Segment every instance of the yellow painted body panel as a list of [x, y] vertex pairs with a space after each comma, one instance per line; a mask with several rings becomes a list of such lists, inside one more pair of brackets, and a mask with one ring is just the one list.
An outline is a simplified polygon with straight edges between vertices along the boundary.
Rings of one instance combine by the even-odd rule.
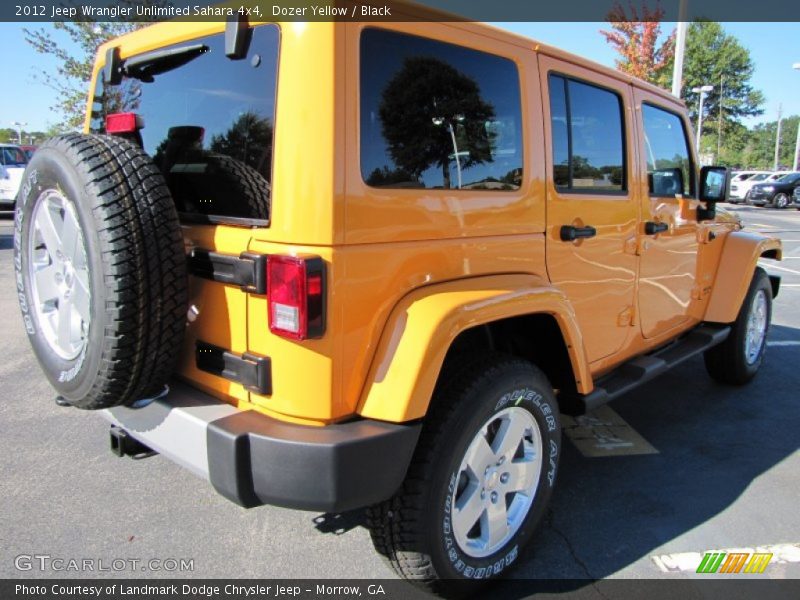
[[779, 239], [745, 231], [737, 231], [729, 234], [726, 238], [716, 279], [705, 316], [706, 321], [722, 323], [730, 323], [735, 320], [750, 284], [752, 274], [760, 257], [766, 252], [773, 251], [776, 259], [780, 260], [782, 256], [781, 243]]
[[[186, 336], [178, 372], [181, 377], [198, 385], [207, 392], [230, 402], [238, 404], [249, 401], [249, 393], [242, 385], [197, 369], [195, 365], [195, 343], [199, 340], [241, 354], [249, 350], [246, 327], [248, 295], [235, 285], [227, 285], [197, 277], [189, 277], [189, 309]], [[238, 255], [249, 246], [251, 230], [227, 226], [194, 225], [183, 227], [185, 246], [188, 254], [194, 247], [224, 254]]]
[[[273, 158], [270, 226], [254, 228], [214, 225], [184, 226], [185, 245], [236, 256], [245, 251], [264, 254], [314, 254], [326, 264], [326, 331], [321, 339], [298, 342], [270, 334], [267, 321], [267, 298], [228, 285], [192, 277], [190, 283], [190, 321], [179, 376], [224, 400], [289, 421], [320, 425], [357, 416], [399, 422], [424, 417], [444, 355], [455, 336], [468, 327], [512, 316], [540, 312], [555, 316], [567, 343], [578, 391], [590, 393], [595, 378], [634, 356], [657, 348], [703, 319], [729, 323], [734, 317], [750, 279], [746, 271], [765, 250], [780, 248], [777, 242], [734, 231], [740, 227], [729, 218], [697, 224], [697, 201], [649, 199], [637, 108], [643, 97], [685, 115], [683, 104], [657, 88], [571, 55], [479, 23], [438, 23], [429, 21], [372, 25], [480, 50], [512, 60], [518, 67], [523, 111], [523, 180], [517, 191], [377, 189], [364, 184], [360, 171], [359, 38], [367, 23], [281, 23]], [[629, 191], [621, 197], [558, 194], [552, 182], [547, 71], [553, 68], [616, 90], [624, 100]], [[246, 391], [242, 386], [194, 367], [194, 343], [199, 339], [239, 353], [250, 352], [271, 357], [273, 391], [268, 397]], [[161, 23], [115, 40], [124, 57], [223, 31], [223, 23]], [[561, 224], [598, 225], [598, 238], [570, 244], [557, 240]], [[643, 235], [643, 222], [655, 216], [673, 223], [673, 233], [658, 240]], [[107, 44], [100, 48], [94, 74], [102, 68]]]
[[547, 285], [547, 281], [528, 275], [499, 275], [456, 281], [418, 289], [401, 300], [392, 313], [373, 362], [359, 413], [363, 416], [390, 421], [406, 421], [424, 417], [445, 355], [452, 342], [459, 333], [474, 326], [508, 317], [535, 312], [553, 314], [566, 338], [578, 343], [570, 348], [571, 358], [581, 378], [587, 379], [588, 368], [580, 346], [581, 335], [574, 314], [564, 293]]

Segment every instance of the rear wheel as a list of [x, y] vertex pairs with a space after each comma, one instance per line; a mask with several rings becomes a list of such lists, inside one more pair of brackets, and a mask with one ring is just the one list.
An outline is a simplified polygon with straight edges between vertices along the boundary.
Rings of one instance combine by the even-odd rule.
[[494, 357], [465, 367], [438, 389], [406, 480], [394, 497], [367, 510], [373, 543], [399, 575], [432, 590], [459, 589], [464, 582], [491, 578], [506, 572], [517, 559], [521, 548], [531, 539], [549, 501], [555, 481], [560, 449], [560, 417], [553, 391], [545, 376], [532, 364], [513, 358]]
[[161, 393], [182, 347], [187, 299], [185, 260], [182, 236], [172, 199], [160, 173], [139, 147], [119, 138], [71, 134], [48, 140], [34, 155], [26, 171], [19, 193], [15, 221], [15, 265], [19, 300], [27, 333], [40, 365], [58, 394], [75, 407], [94, 409], [132, 403]]
[[740, 385], [748, 382], [755, 376], [763, 360], [766, 347], [766, 339], [771, 319], [772, 301], [772, 288], [767, 273], [759, 266], [756, 270], [738, 316], [732, 327], [730, 334], [724, 342], [705, 352], [704, 358], [707, 370], [714, 379], [722, 383]]

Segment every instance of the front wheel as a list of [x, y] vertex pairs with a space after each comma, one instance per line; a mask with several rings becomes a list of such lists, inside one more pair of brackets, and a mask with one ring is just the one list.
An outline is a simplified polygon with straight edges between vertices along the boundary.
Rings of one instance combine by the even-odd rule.
[[763, 361], [766, 345], [766, 339], [771, 319], [772, 303], [772, 288], [767, 273], [759, 266], [755, 271], [754, 275], [738, 316], [727, 339], [722, 343], [705, 352], [704, 358], [707, 370], [714, 379], [722, 383], [740, 385], [748, 382], [754, 377]]
[[518, 558], [521, 548], [531, 539], [549, 501], [555, 481], [560, 451], [560, 427], [559, 412], [552, 387], [545, 377], [533, 364], [514, 358], [493, 357], [480, 363], [470, 365], [438, 388], [406, 480], [394, 497], [367, 510], [373, 543], [399, 575], [435, 592], [462, 586], [467, 580], [484, 580], [503, 574]]
[[787, 194], [783, 193], [778, 193], [775, 197], [773, 201], [773, 207], [780, 209], [785, 209], [789, 204], [789, 198]]

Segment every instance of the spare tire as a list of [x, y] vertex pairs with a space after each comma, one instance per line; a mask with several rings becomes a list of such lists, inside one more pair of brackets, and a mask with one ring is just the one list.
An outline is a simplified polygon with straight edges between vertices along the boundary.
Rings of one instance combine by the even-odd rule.
[[26, 170], [17, 200], [14, 247], [17, 290], [24, 324], [37, 359], [56, 392], [77, 408], [94, 409], [131, 404], [160, 394], [174, 368], [182, 346], [187, 308], [187, 277], [183, 240], [176, 209], [162, 175], [142, 149], [130, 142], [116, 137], [70, 134], [51, 139], [40, 146]]

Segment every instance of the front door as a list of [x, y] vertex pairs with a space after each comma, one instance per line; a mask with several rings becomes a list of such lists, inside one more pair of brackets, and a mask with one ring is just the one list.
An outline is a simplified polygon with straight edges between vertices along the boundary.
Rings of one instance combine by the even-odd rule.
[[593, 362], [615, 354], [623, 348], [632, 328], [637, 259], [636, 250], [638, 207], [631, 183], [635, 157], [630, 106], [632, 98], [630, 85], [620, 81], [554, 58], [541, 56], [540, 63], [546, 134], [548, 138], [547, 167], [547, 232], [546, 249], [548, 274], [552, 282], [566, 293], [574, 308], [582, 331], [588, 360]]
[[659, 97], [636, 88], [635, 97], [637, 117], [642, 121], [641, 153], [648, 183], [648, 195], [642, 199], [642, 218], [644, 222], [639, 245], [641, 257], [638, 302], [642, 332], [645, 338], [653, 338], [688, 324], [692, 302], [699, 299], [697, 281], [699, 243], [697, 221], [696, 179], [686, 121], [676, 112], [659, 104]]

